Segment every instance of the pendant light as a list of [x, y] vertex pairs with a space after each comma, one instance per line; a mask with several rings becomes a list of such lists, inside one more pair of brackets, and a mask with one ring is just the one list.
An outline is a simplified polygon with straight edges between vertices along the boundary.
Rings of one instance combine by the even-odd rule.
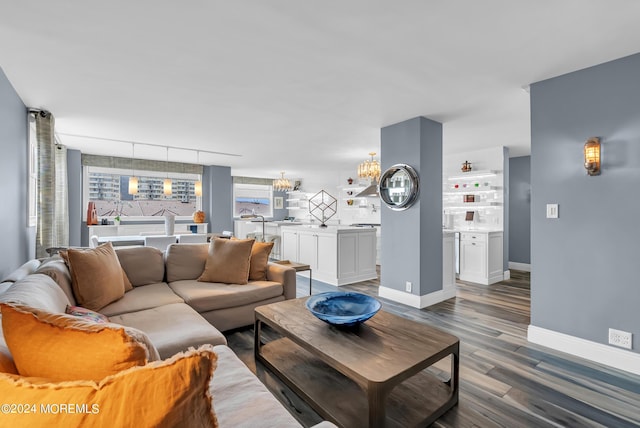
[[371, 158], [370, 160], [366, 160], [358, 166], [358, 177], [368, 179], [373, 182], [377, 182], [381, 174], [381, 169], [379, 161], [374, 159], [374, 156], [377, 154], [374, 152], [370, 152], [369, 154]]
[[129, 177], [128, 193], [132, 195], [138, 194], [138, 179], [135, 175], [135, 172], [133, 167], [135, 155], [135, 145], [136, 144], [132, 143], [132, 159], [131, 157], [132, 173], [130, 179]]
[[166, 177], [163, 184], [163, 192], [165, 196], [171, 196], [172, 194], [172, 181], [168, 176], [168, 167], [169, 151], [169, 147], [167, 147], [166, 150], [167, 154], [166, 155], [167, 162], [166, 160], [167, 179]]
[[281, 177], [277, 179], [273, 180], [273, 186], [274, 190], [279, 191], [289, 191], [292, 189], [292, 185], [288, 179], [284, 177], [285, 172], [281, 170]]
[[[202, 195], [202, 182], [203, 181], [199, 180], [195, 182], [195, 187], [194, 189], [196, 198], [197, 197], [201, 197]], [[199, 159], [199, 151], [197, 151], [197, 162], [198, 166], [200, 164]]]

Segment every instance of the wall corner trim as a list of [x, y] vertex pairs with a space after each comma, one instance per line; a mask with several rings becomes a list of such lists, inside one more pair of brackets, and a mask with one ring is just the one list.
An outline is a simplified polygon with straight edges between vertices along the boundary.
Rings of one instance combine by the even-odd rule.
[[535, 326], [529, 324], [528, 329], [528, 341], [540, 345], [576, 356], [621, 370], [640, 375], [640, 354], [633, 352], [594, 342], [584, 339]]
[[442, 290], [437, 291], [421, 296], [416, 295], [393, 289], [387, 287], [379, 286], [379, 297], [394, 301], [409, 306], [421, 309], [436, 304], [454, 297], [456, 297], [456, 287], [446, 287]]
[[519, 270], [529, 272], [531, 272], [531, 264], [526, 263], [514, 262], [509, 261], [508, 263], [509, 269]]

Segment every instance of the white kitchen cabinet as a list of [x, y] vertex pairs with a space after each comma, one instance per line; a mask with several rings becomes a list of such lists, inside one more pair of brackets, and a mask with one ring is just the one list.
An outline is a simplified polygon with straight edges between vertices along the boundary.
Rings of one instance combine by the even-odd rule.
[[293, 229], [287, 228], [283, 228], [281, 232], [281, 259], [295, 262], [299, 262], [298, 249], [298, 233]]
[[460, 280], [473, 282], [487, 285], [495, 283], [503, 280], [503, 232], [462, 232], [460, 238], [460, 272], [459, 276]]
[[260, 234], [262, 230], [262, 226], [261, 222], [256, 222], [249, 220], [234, 220], [234, 236], [240, 239], [246, 239], [248, 233], [256, 233], [259, 228]]
[[[99, 237], [110, 236], [152, 235], [165, 235], [165, 225], [162, 223], [131, 222], [126, 224], [114, 225], [88, 225], [88, 237], [95, 236]], [[175, 223], [174, 232], [176, 235], [181, 234], [187, 234], [192, 233], [190, 227], [196, 226], [197, 233], [204, 234], [208, 233], [208, 223]]]
[[330, 226], [326, 228], [300, 226], [296, 227], [283, 227], [281, 234], [283, 259], [311, 265], [313, 278], [334, 285], [343, 285], [370, 279], [377, 279], [376, 264], [376, 230], [372, 228], [364, 228], [345, 226]]

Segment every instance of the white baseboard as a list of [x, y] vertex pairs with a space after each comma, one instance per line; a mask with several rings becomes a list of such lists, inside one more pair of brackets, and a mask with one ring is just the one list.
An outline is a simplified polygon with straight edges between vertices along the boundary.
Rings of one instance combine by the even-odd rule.
[[586, 359], [639, 375], [640, 375], [640, 354], [569, 335], [531, 325], [528, 326], [528, 341]]
[[456, 296], [456, 287], [446, 287], [445, 289], [436, 291], [422, 296], [420, 296], [398, 290], [380, 286], [379, 289], [379, 297], [384, 298], [416, 308], [421, 309], [441, 302], [447, 300]]
[[509, 280], [510, 278], [510, 270], [507, 270], [503, 272], [503, 280]]
[[531, 272], [531, 265], [526, 263], [513, 262], [509, 261], [508, 263], [509, 269], [519, 270], [529, 272]]

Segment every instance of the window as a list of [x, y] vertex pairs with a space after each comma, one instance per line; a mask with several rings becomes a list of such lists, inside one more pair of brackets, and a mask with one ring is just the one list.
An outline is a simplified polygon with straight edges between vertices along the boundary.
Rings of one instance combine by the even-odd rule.
[[269, 217], [273, 217], [273, 210], [272, 197], [273, 193], [271, 185], [253, 184], [244, 184], [234, 183], [234, 193], [233, 197], [234, 203], [234, 216], [239, 217], [243, 215], [255, 214]]
[[163, 181], [167, 177], [166, 173], [147, 171], [137, 173], [138, 183], [138, 193], [134, 195], [128, 194], [128, 184], [131, 171], [119, 169], [85, 166], [84, 171], [84, 208], [90, 202], [95, 202], [98, 217], [114, 217], [118, 215], [124, 217], [128, 220], [144, 220], [154, 216], [163, 216], [167, 214], [173, 214], [179, 219], [191, 219], [194, 212], [201, 209], [201, 198], [195, 196], [195, 182], [202, 178], [197, 174], [173, 173], [168, 177], [172, 179], [172, 195], [166, 196], [163, 192]]

